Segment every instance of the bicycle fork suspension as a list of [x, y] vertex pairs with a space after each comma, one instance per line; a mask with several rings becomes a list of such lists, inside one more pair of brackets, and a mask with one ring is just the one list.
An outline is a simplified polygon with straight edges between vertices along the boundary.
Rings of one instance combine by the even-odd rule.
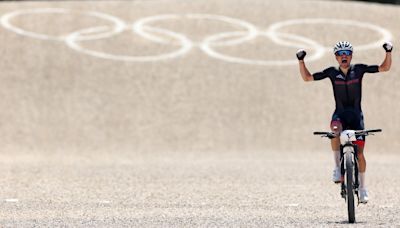
[[[345, 164], [346, 162], [345, 157], [345, 153], [353, 153], [352, 160], [352, 161], [354, 165], [354, 192], [357, 197], [358, 203], [359, 204], [360, 204], [359, 195], [359, 168], [357, 151], [358, 151], [357, 145], [342, 145], [340, 146], [341, 166], [341, 174], [342, 178], [341, 187], [341, 195], [346, 201], [347, 197], [346, 184], [344, 180], [344, 177], [346, 173]], [[345, 148], [348, 147], [352, 147], [352, 150], [350, 149]]]

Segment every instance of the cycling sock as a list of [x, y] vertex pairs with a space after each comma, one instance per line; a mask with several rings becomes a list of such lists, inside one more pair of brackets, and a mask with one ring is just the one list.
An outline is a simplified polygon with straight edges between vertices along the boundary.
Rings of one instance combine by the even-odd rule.
[[335, 166], [336, 167], [340, 167], [340, 151], [334, 150], [333, 151]]
[[360, 172], [359, 174], [360, 188], [361, 189], [365, 189], [365, 185], [366, 187], [365, 182], [365, 172]]

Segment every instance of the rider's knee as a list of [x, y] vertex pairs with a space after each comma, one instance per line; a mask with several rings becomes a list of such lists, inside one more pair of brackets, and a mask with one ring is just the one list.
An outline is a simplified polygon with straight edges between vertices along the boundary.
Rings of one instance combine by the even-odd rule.
[[331, 124], [331, 131], [335, 133], [336, 135], [340, 135], [339, 134], [342, 130], [342, 125], [340, 121], [332, 121]]

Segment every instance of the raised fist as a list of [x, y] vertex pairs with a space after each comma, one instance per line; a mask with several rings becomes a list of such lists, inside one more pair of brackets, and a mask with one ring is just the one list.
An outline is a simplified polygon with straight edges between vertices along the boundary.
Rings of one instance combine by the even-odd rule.
[[300, 49], [296, 52], [296, 56], [298, 60], [303, 60], [306, 55], [306, 51], [302, 49]]
[[384, 48], [386, 52], [391, 52], [393, 48], [393, 46], [391, 42], [386, 42], [383, 44], [383, 48]]

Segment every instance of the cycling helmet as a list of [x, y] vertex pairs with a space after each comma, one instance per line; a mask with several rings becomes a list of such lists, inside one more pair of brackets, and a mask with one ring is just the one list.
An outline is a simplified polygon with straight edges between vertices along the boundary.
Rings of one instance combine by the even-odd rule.
[[353, 52], [353, 48], [351, 44], [347, 41], [338, 41], [340, 42], [336, 43], [333, 49], [334, 54], [336, 54], [336, 52], [344, 50], [346, 51], [350, 51]]

